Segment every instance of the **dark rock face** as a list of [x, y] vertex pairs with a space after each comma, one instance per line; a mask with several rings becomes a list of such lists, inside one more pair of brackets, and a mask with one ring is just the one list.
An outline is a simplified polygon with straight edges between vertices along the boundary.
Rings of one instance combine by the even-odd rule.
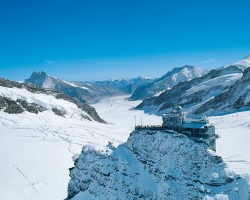
[[94, 107], [93, 109], [93, 107], [88, 105], [89, 104], [76, 104], [79, 106], [77, 107], [81, 109], [91, 116], [93, 120], [103, 123], [106, 123], [106, 121], [105, 121], [101, 118], [100, 117], [96, 111]]
[[4, 111], [5, 112], [11, 114], [19, 114], [23, 112], [24, 111], [21, 107], [17, 102], [7, 98], [3, 99], [5, 100], [7, 107]]
[[196, 67], [190, 66], [183, 66], [185, 67], [175, 68], [169, 72], [165, 75], [151, 83], [138, 87], [132, 95], [130, 99], [133, 100], [139, 100], [151, 97], [158, 93], [171, 88], [176, 85], [180, 82], [182, 82], [190, 80], [194, 78], [202, 76], [208, 72], [206, 71]]
[[0, 107], [1, 109], [7, 107], [7, 104], [4, 97], [0, 96]]
[[31, 104], [26, 101], [19, 99], [16, 100], [18, 101], [15, 101], [6, 97], [4, 97], [0, 96], [0, 109], [4, 109], [4, 112], [11, 114], [20, 114], [24, 112], [25, 111], [29, 112], [34, 113], [42, 112], [46, 110], [47, 109], [37, 104], [31, 103]]
[[57, 108], [52, 108], [52, 110], [55, 114], [59, 116], [64, 117], [65, 114], [67, 114], [63, 111]]
[[32, 74], [29, 79], [27, 79], [26, 78], [25, 83], [31, 83], [40, 87], [43, 87], [43, 84], [48, 77], [48, 76], [45, 72], [41, 71], [43, 72], [36, 72], [32, 73]]
[[33, 113], [38, 114], [38, 112], [42, 112], [46, 110], [47, 110], [47, 109], [37, 104], [33, 103], [29, 103], [26, 101], [19, 99], [17, 101], [22, 108], [23, 108], [27, 111]]

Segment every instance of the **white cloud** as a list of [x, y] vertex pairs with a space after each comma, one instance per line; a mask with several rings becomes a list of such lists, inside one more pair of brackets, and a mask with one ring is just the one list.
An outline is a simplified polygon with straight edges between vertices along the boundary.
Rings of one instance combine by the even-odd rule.
[[45, 65], [49, 65], [56, 63], [58, 61], [50, 60], [45, 60], [45, 64], [46, 63]]
[[216, 61], [216, 59], [210, 59], [203, 61], [203, 63], [212, 63]]

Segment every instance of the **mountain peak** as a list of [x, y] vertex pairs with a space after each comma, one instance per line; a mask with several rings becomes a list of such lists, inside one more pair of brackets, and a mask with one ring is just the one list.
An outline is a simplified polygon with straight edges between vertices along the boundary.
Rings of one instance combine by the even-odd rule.
[[48, 74], [46, 72], [42, 71], [34, 71], [31, 76], [33, 75], [37, 75], [48, 76]]
[[26, 80], [33, 79], [44, 79], [50, 76], [45, 72], [43, 71], [34, 71], [29, 78], [30, 79], [26, 79]]
[[245, 70], [250, 67], [250, 55], [249, 55], [244, 58], [244, 59], [237, 62], [232, 65], [234, 65], [238, 67], [240, 69], [244, 71]]
[[181, 68], [188, 68], [192, 69], [196, 67], [189, 65], [185, 65]]
[[56, 79], [50, 76], [45, 72], [44, 71], [40, 71], [36, 72], [36, 71], [31, 74], [31, 76], [27, 79], [25, 79], [26, 84], [27, 83], [31, 83], [35, 85], [37, 85], [41, 87], [50, 88], [54, 88], [54, 80]]

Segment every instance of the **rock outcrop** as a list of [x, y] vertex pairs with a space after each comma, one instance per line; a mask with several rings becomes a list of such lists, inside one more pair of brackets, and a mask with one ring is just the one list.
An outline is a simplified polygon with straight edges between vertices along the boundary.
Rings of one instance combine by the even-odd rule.
[[88, 146], [83, 149], [81, 155], [75, 162], [75, 167], [70, 169], [70, 175], [71, 179], [68, 186], [68, 195], [67, 200], [91, 199], [117, 199], [121, 200], [144, 199], [152, 200], [167, 199], [193, 199], [232, 199], [237, 200], [250, 198], [249, 191], [249, 186], [243, 178], [230, 171], [227, 167], [222, 158], [207, 149], [205, 145], [196, 143], [185, 136], [171, 131], [147, 131], [134, 131], [131, 135], [126, 143], [120, 145], [116, 148], [109, 144], [106, 150], [98, 151]]

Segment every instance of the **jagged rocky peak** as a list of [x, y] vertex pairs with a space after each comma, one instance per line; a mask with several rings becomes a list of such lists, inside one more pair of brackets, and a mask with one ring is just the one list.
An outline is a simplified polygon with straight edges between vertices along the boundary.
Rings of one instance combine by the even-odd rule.
[[40, 71], [36, 72], [36, 71], [32, 73], [31, 78], [33, 76], [37, 76], [42, 77], [40, 76], [45, 77], [49, 76], [48, 75], [47, 73], [43, 71]]
[[116, 148], [109, 144], [105, 150], [98, 151], [88, 146], [84, 147], [79, 157], [75, 162], [75, 167], [70, 169], [70, 175], [71, 179], [68, 186], [68, 195], [67, 200], [91, 199], [148, 199], [152, 200], [165, 199], [231, 199], [239, 200], [249, 198], [249, 186], [243, 178], [229, 170], [221, 158], [206, 148], [206, 146], [200, 143], [196, 143], [185, 136], [172, 131], [159, 131], [146, 130], [132, 132], [127, 142], [120, 145]]
[[55, 83], [56, 79], [51, 76], [49, 76], [46, 72], [42, 71], [38, 71], [40, 72], [33, 72], [29, 78], [27, 79], [25, 79], [25, 83], [29, 83], [42, 87], [50, 89], [54, 89], [55, 85]]

